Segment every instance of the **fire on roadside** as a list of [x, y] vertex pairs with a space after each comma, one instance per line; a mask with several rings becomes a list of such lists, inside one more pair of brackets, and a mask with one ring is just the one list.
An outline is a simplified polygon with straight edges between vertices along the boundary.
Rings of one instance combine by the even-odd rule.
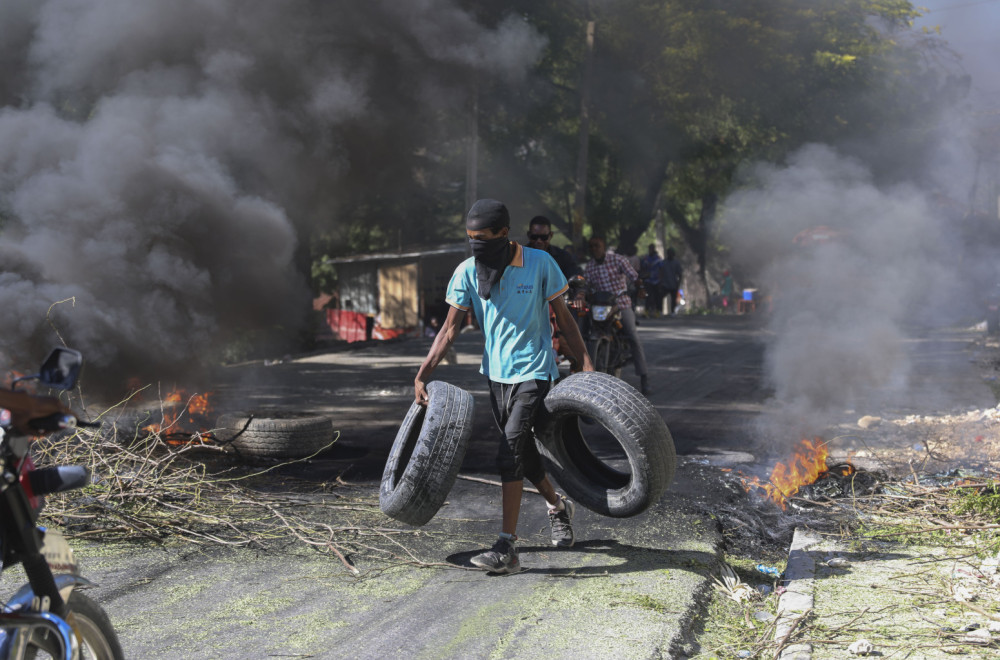
[[[803, 487], [814, 483], [829, 471], [826, 461], [829, 454], [826, 442], [818, 437], [812, 440], [802, 439], [792, 457], [785, 462], [778, 462], [773, 469], [769, 478], [765, 482], [758, 477], [740, 476], [744, 487], [747, 491], [762, 490], [765, 496], [783, 509], [786, 509], [788, 498], [792, 497]], [[852, 473], [854, 469], [849, 463], [843, 466], [838, 466], [842, 477]]]
[[211, 400], [213, 392], [187, 394], [186, 388], [179, 388], [169, 393], [162, 402], [163, 417], [161, 423], [153, 423], [142, 427], [144, 431], [159, 434], [170, 444], [184, 444], [188, 442], [210, 440], [212, 436], [206, 431], [214, 425], [210, 415], [215, 411]]

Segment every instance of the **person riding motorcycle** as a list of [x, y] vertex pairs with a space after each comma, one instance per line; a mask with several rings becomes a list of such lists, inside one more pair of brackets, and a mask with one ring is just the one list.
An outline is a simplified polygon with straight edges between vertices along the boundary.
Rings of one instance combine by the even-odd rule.
[[617, 302], [621, 309], [622, 323], [632, 348], [635, 372], [640, 379], [640, 391], [645, 395], [650, 394], [646, 363], [643, 349], [637, 334], [635, 314], [628, 291], [629, 285], [634, 282], [638, 283], [640, 295], [644, 294], [638, 274], [626, 258], [608, 251], [604, 237], [595, 236], [590, 239], [589, 246], [592, 258], [586, 265], [584, 275], [588, 283], [594, 291], [609, 291], [617, 296]]

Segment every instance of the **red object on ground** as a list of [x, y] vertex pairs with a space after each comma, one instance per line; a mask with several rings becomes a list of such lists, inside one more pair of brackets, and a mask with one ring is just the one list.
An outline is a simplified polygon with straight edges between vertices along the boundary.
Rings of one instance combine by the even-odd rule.
[[342, 341], [353, 342], [366, 340], [366, 332], [367, 316], [362, 313], [348, 310], [336, 309], [327, 309], [326, 314], [327, 322], [335, 335]]
[[385, 340], [397, 338], [413, 331], [413, 328], [384, 328], [376, 324], [373, 330], [372, 338], [378, 340]]

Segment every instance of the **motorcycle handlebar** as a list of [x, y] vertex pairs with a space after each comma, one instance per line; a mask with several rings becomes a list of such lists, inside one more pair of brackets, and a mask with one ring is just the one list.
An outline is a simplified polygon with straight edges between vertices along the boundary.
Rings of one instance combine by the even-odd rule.
[[42, 495], [80, 488], [88, 485], [90, 476], [88, 471], [85, 467], [76, 465], [62, 465], [35, 469], [29, 473], [28, 477], [32, 491], [35, 495]]
[[27, 435], [35, 434], [41, 431], [52, 431], [76, 425], [76, 414], [58, 399], [54, 397], [34, 395], [23, 392], [8, 390], [0, 390], [0, 407], [11, 412], [11, 427], [17, 432]]

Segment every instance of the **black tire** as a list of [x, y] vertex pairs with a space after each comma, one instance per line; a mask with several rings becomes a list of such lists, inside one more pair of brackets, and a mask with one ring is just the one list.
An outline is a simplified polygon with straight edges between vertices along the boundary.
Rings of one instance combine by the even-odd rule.
[[610, 353], [611, 345], [610, 340], [606, 337], [599, 337], [596, 341], [593, 351], [593, 362], [595, 370], [605, 373], [609, 373], [610, 365]]
[[[535, 431], [539, 447], [548, 471], [562, 486], [569, 497], [594, 512], [611, 517], [629, 517], [639, 514], [655, 503], [672, 481], [676, 464], [675, 448], [668, 428], [657, 410], [634, 388], [613, 376], [595, 371], [573, 374], [555, 386], [544, 399], [544, 412]], [[588, 418], [588, 435], [593, 435], [598, 425], [608, 432], [619, 445], [614, 449], [625, 452], [621, 462], [628, 468], [626, 473], [598, 458], [588, 443], [580, 423], [581, 417]]]
[[610, 364], [613, 365], [607, 373], [617, 378], [621, 378], [623, 367], [629, 362], [629, 347], [627, 341], [621, 335], [615, 335], [611, 341], [610, 360]]
[[380, 505], [383, 512], [394, 519], [416, 526], [424, 525], [439, 511], [453, 486], [465, 455], [472, 429], [474, 405], [472, 396], [463, 389], [435, 380], [427, 385], [429, 400], [425, 408], [414, 401], [407, 413], [394, 441], [382, 478], [380, 490]]
[[[67, 603], [69, 610], [66, 620], [77, 633], [80, 642], [81, 660], [124, 660], [124, 654], [116, 633], [111, 624], [109, 617], [97, 603], [79, 591], [73, 590]], [[28, 660], [34, 660], [39, 657], [39, 653], [55, 658], [60, 657], [58, 653], [60, 645], [49, 631], [36, 630], [30, 637], [24, 657]]]
[[220, 416], [217, 423], [220, 440], [229, 443], [242, 456], [257, 458], [301, 458], [313, 455], [332, 444], [333, 440], [332, 422], [328, 417], [293, 413], [279, 415], [267, 412], [267, 416], [251, 416], [247, 414], [228, 414]]

